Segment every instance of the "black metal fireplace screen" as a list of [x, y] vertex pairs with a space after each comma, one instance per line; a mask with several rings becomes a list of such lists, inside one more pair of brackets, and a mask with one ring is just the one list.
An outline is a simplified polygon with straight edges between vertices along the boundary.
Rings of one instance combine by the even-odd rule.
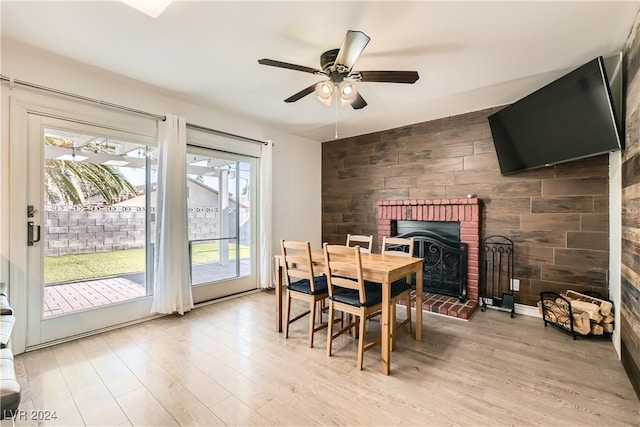
[[459, 241], [450, 240], [433, 232], [420, 230], [401, 234], [396, 237], [414, 238], [414, 256], [424, 258], [424, 277], [423, 288], [425, 292], [429, 292], [457, 297], [462, 302], [466, 301], [467, 289], [467, 244]]

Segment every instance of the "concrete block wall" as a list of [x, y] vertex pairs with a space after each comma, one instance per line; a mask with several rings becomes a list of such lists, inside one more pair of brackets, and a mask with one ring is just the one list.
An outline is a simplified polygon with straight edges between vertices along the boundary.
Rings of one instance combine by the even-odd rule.
[[[115, 207], [92, 210], [85, 210], [81, 207], [58, 207], [54, 209], [50, 207], [44, 210], [43, 241], [45, 248], [45, 256], [57, 256], [61, 255], [112, 251], [145, 247], [146, 210], [140, 207], [129, 208]], [[191, 208], [188, 213], [189, 229], [189, 240], [213, 239], [218, 238], [219, 210], [215, 208]], [[231, 227], [236, 227], [232, 222]]]

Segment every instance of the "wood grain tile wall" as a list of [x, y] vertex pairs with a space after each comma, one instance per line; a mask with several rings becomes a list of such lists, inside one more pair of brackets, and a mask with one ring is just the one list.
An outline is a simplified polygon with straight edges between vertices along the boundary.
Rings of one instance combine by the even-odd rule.
[[516, 297], [521, 304], [535, 305], [541, 291], [571, 289], [581, 291], [592, 290], [608, 296], [608, 154], [592, 158], [504, 177], [500, 173], [487, 119], [496, 109], [490, 109], [385, 131], [323, 143], [322, 187], [323, 195], [323, 242], [344, 243], [347, 233], [372, 234], [377, 238], [377, 200], [463, 198], [471, 194], [481, 199], [481, 238], [493, 235], [505, 235], [515, 241], [515, 275], [520, 281], [520, 291]]
[[[621, 308], [621, 338], [622, 362], [639, 397], [640, 397], [640, 36], [636, 35], [627, 52], [624, 59], [626, 103], [625, 119], [626, 147], [622, 157], [622, 223]], [[640, 31], [640, 24], [636, 30], [637, 35]]]

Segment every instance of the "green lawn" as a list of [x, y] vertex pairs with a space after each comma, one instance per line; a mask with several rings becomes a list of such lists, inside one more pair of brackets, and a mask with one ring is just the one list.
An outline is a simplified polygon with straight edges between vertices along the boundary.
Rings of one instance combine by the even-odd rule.
[[[105, 252], [45, 257], [44, 263], [45, 269], [45, 284], [61, 283], [78, 280], [90, 279], [142, 272], [145, 270], [145, 249], [130, 249], [110, 252]], [[192, 261], [194, 265], [218, 262], [219, 258], [218, 242], [205, 242], [201, 243], [194, 243], [192, 247]], [[249, 248], [241, 245], [240, 258], [245, 259], [249, 257]], [[229, 258], [233, 260], [236, 256], [236, 245], [229, 244]]]

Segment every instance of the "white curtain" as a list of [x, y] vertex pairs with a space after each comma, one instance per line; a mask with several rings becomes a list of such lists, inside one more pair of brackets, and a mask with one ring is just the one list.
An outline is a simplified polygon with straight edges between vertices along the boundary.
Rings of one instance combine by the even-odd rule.
[[260, 252], [259, 256], [260, 268], [260, 288], [270, 288], [274, 286], [273, 274], [272, 227], [272, 157], [273, 145], [271, 141], [262, 145], [262, 150], [260, 160], [260, 188], [259, 192], [260, 208], [260, 216], [259, 220], [260, 226]]
[[159, 122], [159, 146], [157, 200], [154, 265], [154, 292], [151, 312], [168, 314], [175, 313], [183, 314], [194, 307], [190, 284], [190, 274], [188, 250], [187, 188], [186, 181], [186, 123], [183, 117], [167, 114], [165, 122]]

